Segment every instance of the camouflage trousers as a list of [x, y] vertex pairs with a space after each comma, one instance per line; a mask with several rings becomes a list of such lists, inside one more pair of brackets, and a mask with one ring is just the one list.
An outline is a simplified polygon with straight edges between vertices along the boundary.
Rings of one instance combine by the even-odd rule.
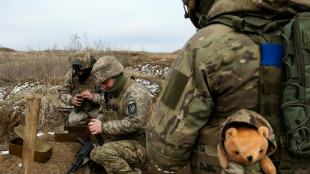
[[145, 164], [147, 158], [144, 146], [136, 140], [121, 140], [119, 141], [115, 141], [109, 142], [101, 146], [94, 148], [91, 152], [90, 156], [93, 161], [100, 165], [104, 167], [107, 173], [117, 173], [140, 174], [143, 172], [139, 169]]
[[98, 114], [98, 112], [99, 108], [94, 108], [89, 111], [80, 110], [78, 113], [74, 110], [76, 109], [72, 109], [71, 114], [70, 112], [69, 117], [67, 123], [71, 126], [87, 126], [87, 125], [90, 120], [89, 115], [92, 118], [97, 118]]

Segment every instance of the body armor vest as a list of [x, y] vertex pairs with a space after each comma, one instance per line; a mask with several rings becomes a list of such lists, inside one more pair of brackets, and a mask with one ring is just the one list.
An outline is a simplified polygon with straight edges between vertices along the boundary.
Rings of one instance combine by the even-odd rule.
[[[108, 103], [107, 107], [101, 111], [102, 112], [104, 121], [119, 120], [123, 120], [126, 115], [124, 108], [123, 99], [124, 101], [124, 94], [128, 88], [130, 86], [134, 83], [129, 79], [126, 83], [119, 95], [118, 98], [112, 98], [108, 97], [109, 100]], [[121, 136], [110, 136], [112, 135], [105, 136], [105, 139], [109, 139], [114, 141], [117, 140], [134, 139], [142, 143], [143, 144], [145, 144], [145, 135], [143, 132], [137, 131], [139, 132], [134, 132], [127, 135]]]
[[108, 97], [105, 99], [108, 99], [106, 108], [102, 111], [104, 120], [106, 121], [115, 120], [120, 120], [124, 118], [125, 113], [123, 103], [123, 96], [128, 87], [133, 83], [129, 80], [128, 80], [120, 93], [118, 97], [119, 98], [112, 98]]

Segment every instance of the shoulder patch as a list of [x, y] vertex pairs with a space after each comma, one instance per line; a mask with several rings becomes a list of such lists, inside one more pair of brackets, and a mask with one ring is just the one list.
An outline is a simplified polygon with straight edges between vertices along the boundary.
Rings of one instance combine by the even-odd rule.
[[175, 70], [172, 75], [173, 76], [169, 77], [169, 81], [166, 87], [162, 93], [160, 99], [160, 101], [171, 109], [174, 110], [176, 107], [179, 101], [187, 83], [189, 79], [190, 78], [182, 73], [182, 72]]
[[128, 111], [130, 114], [134, 114], [137, 110], [136, 104], [134, 100], [132, 99], [128, 101]]

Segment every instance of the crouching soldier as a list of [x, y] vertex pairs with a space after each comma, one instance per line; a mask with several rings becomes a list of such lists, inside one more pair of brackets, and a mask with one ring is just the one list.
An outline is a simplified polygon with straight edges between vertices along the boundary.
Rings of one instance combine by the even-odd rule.
[[151, 94], [143, 85], [129, 78], [123, 71], [123, 67], [114, 57], [106, 56], [99, 59], [94, 65], [91, 74], [99, 93], [102, 93], [101, 88], [109, 94], [110, 101], [106, 108], [110, 108], [114, 111], [102, 112], [103, 114], [98, 116], [103, 117], [103, 119], [92, 119], [88, 125], [92, 134], [97, 134], [110, 135], [111, 137], [108, 143], [93, 149], [90, 155], [91, 159], [100, 166], [103, 166], [108, 173], [141, 173], [140, 167], [146, 162], [145, 141], [145, 134], [143, 129], [148, 119], [149, 113], [151, 106]]
[[86, 126], [90, 119], [91, 118], [97, 118], [99, 108], [104, 96], [99, 94], [94, 93], [95, 89], [94, 85], [93, 80], [90, 75], [93, 65], [97, 60], [89, 53], [85, 51], [78, 51], [68, 58], [73, 69], [69, 70], [65, 76], [65, 79], [62, 85], [59, 89], [59, 97], [62, 102], [66, 104], [74, 107], [70, 114], [68, 118], [65, 118], [66, 123], [73, 126]]

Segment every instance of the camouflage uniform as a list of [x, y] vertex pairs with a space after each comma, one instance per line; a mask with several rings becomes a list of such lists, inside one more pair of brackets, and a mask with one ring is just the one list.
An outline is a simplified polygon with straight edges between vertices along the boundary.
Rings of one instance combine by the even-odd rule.
[[141, 173], [139, 168], [146, 162], [145, 141], [144, 127], [148, 111], [151, 104], [151, 93], [141, 84], [132, 80], [122, 73], [124, 67], [112, 57], [105, 56], [99, 59], [92, 71], [92, 76], [95, 80], [95, 83], [97, 87], [101, 86], [101, 83], [110, 78], [115, 77], [115, 82], [111, 89], [107, 91], [112, 98], [109, 105], [114, 105], [113, 110], [115, 111], [103, 111], [103, 116], [102, 131], [104, 135], [111, 135], [110, 141], [99, 147], [94, 148], [91, 153], [91, 159], [95, 161], [99, 165], [103, 166], [108, 173], [119, 173], [123, 172], [128, 173]]
[[[242, 108], [256, 110], [259, 104], [258, 87], [260, 56], [259, 46], [254, 43], [247, 35], [236, 32], [231, 28], [220, 24], [215, 24], [200, 30], [192, 37], [182, 50], [179, 56], [172, 65], [167, 75], [167, 80], [163, 92], [155, 105], [155, 109], [147, 129], [148, 132], [147, 147], [149, 157], [162, 163], [164, 169], [167, 164], [172, 169], [185, 164], [190, 157], [192, 172], [220, 173], [221, 169], [218, 163], [216, 146], [219, 141], [219, 126], [225, 119], [228, 116]], [[202, 158], [199, 156], [206, 156]]]
[[[261, 74], [260, 70], [261, 58], [260, 46], [248, 35], [231, 27], [218, 23], [207, 23], [226, 13], [239, 14], [243, 13], [255, 16], [263, 15], [267, 19], [272, 18], [287, 9], [284, 5], [288, 4], [288, 0], [274, 4], [271, 0], [263, 1], [241, 0], [216, 0], [207, 15], [201, 15], [196, 24], [202, 26], [183, 47], [180, 54], [171, 66], [167, 74], [162, 93], [155, 105], [153, 115], [147, 127], [147, 146], [146, 146], [148, 157], [156, 161], [159, 166], [166, 170], [175, 170], [190, 162], [192, 173], [220, 173], [222, 169], [219, 165], [216, 146], [220, 140], [220, 124], [224, 122], [228, 116], [243, 108], [257, 112], [260, 110], [260, 84]], [[266, 119], [273, 122], [272, 127], [281, 124], [279, 115]], [[299, 169], [302, 172], [310, 173], [308, 162]], [[234, 24], [242, 21], [236, 20]], [[274, 153], [276, 156], [280, 153]], [[195, 16], [191, 20], [195, 20]]]
[[[65, 76], [65, 79], [62, 85], [59, 89], [59, 97], [62, 102], [68, 105], [73, 106], [71, 102], [73, 97], [77, 94], [87, 90], [91, 92], [93, 96], [93, 100], [91, 101], [84, 99], [83, 103], [81, 107], [74, 106], [71, 112], [67, 121], [68, 125], [81, 126], [86, 126], [89, 120], [89, 117], [95, 118], [98, 116], [98, 112], [100, 105], [104, 99], [104, 96], [95, 92], [95, 88], [93, 80], [90, 75], [84, 82], [80, 82], [78, 77], [73, 69], [70, 69]], [[85, 51], [78, 51], [72, 55], [69, 59], [71, 64], [78, 62], [81, 69], [85, 69], [90, 67], [90, 62], [91, 62], [89, 53]]]

